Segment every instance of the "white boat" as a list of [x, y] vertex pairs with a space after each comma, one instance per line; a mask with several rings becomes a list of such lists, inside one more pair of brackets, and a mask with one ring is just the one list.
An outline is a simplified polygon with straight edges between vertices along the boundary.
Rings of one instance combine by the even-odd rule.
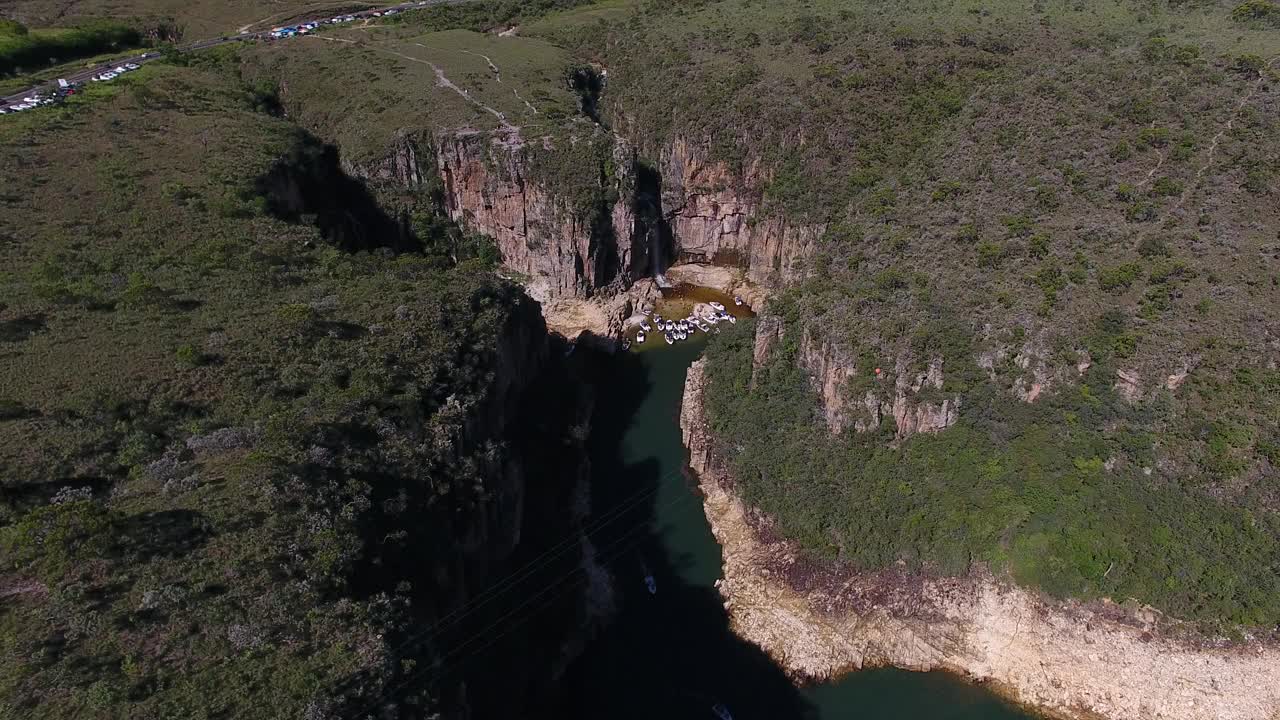
[[646, 335], [644, 331], [642, 331], [637, 333], [636, 338], [636, 342], [642, 344], [646, 341]]
[[725, 310], [725, 306], [715, 301], [708, 302], [708, 304], [715, 309], [722, 312]]
[[727, 315], [726, 318], [731, 324], [736, 324], [736, 317], [735, 317], [731, 315]]
[[644, 580], [646, 587], [651, 595], [656, 595], [657, 589], [656, 580], [653, 574], [644, 562], [645, 561], [641, 560], [641, 568], [644, 575]]
[[670, 345], [674, 344], [674, 341], [672, 335], [668, 333], [664, 335], [667, 344]]
[[719, 317], [715, 315], [707, 316], [707, 320], [712, 326], [719, 322]]
[[742, 306], [744, 303], [743, 299], [739, 296], [735, 296], [734, 298], [734, 302], [736, 306]]
[[621, 346], [623, 351], [629, 350], [631, 346], [631, 341], [628, 340], [624, 340]]
[[664, 322], [664, 320], [661, 315], [655, 313], [652, 317], [655, 322], [660, 328]]
[[646, 321], [641, 321], [638, 326], [645, 332], [651, 331], [651, 328]]

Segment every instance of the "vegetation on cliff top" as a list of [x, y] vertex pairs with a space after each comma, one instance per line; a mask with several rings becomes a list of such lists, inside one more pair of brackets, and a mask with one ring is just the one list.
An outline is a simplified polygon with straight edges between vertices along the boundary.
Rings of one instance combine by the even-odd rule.
[[[1162, 444], [1178, 441], [1172, 429], [1161, 436], [1150, 431], [1161, 410], [1133, 407], [1117, 396], [1104, 367], [1093, 367], [1077, 387], [1028, 405], [987, 385], [966, 394], [957, 425], [936, 435], [919, 435], [895, 444], [891, 418], [879, 431], [832, 436], [822, 424], [808, 376], [797, 362], [798, 343], [784, 339], [765, 365], [752, 369], [753, 328], [747, 324], [716, 337], [709, 350], [706, 408], [721, 456], [726, 457], [745, 499], [777, 519], [784, 534], [818, 557], [870, 570], [903, 561], [916, 570], [964, 575], [976, 562], [1058, 597], [1132, 599], [1211, 626], [1269, 626], [1280, 620], [1280, 578], [1275, 561], [1280, 549], [1280, 520], [1257, 495], [1273, 489], [1260, 488], [1229, 504], [1209, 497], [1195, 484], [1152, 479], [1141, 469], [1155, 462]], [[1271, 370], [1238, 380], [1223, 391], [1280, 410], [1280, 372]], [[1227, 445], [1238, 430], [1211, 423], [1206, 430]]]
[[[752, 497], [811, 549], [870, 567], [902, 559], [953, 573], [982, 560], [1058, 595], [1134, 597], [1184, 617], [1241, 625], [1277, 622], [1276, 512], [1280, 510], [1280, 406], [1275, 369], [1280, 287], [1272, 261], [1280, 236], [1280, 41], [1268, 9], [1235, 2], [968, 3], [718, 2], [639, 3], [634, 13], [597, 13], [584, 23], [545, 23], [545, 36], [610, 69], [602, 109], [615, 128], [652, 156], [680, 136], [728, 168], [741, 196], [758, 201], [761, 215], [812, 228], [817, 239], [794, 268], [772, 268], [792, 282], [767, 311], [783, 320], [787, 339], [750, 392], [743, 392], [747, 346], [713, 380], [712, 415]], [[813, 355], [795, 349], [805, 339], [853, 377], [831, 398], [855, 421], [874, 421], [864, 404], [894, 404], [899, 374], [908, 380], [940, 360], [943, 387], [907, 390], [908, 407], [961, 400], [959, 426], [885, 450], [894, 433], [830, 437], [804, 372]], [[748, 418], [793, 418], [775, 438], [763, 438]], [[1033, 391], [1041, 397], [1030, 406], [1013, 398]]]
[[[261, 111], [271, 105], [219, 67], [151, 66], [109, 86], [94, 86], [65, 105], [0, 123], [0, 717], [350, 717], [396, 701], [425, 711], [458, 698], [436, 693], [445, 629], [401, 646], [409, 628], [421, 630], [485, 577], [473, 570], [464, 579], [456, 538], [475, 537], [509, 506], [506, 465], [542, 448], [563, 448], [565, 420], [549, 404], [536, 417], [507, 417], [517, 429], [493, 438], [504, 417], [521, 412], [521, 378], [495, 378], [497, 362], [537, 372], [546, 342], [532, 302], [474, 262], [435, 252], [448, 224], [439, 219], [419, 226], [424, 251], [397, 254], [378, 245], [395, 240], [326, 226], [324, 202], [339, 202], [348, 220], [371, 222], [377, 206], [361, 207], [349, 186], [334, 200], [308, 184], [340, 181], [336, 158], [289, 123]], [[537, 497], [564, 508], [572, 451], [522, 470], [529, 482], [545, 482]], [[526, 528], [525, 544], [541, 532], [567, 533], [566, 519], [548, 508], [540, 528]], [[483, 681], [462, 667], [452, 668], [447, 687]]]

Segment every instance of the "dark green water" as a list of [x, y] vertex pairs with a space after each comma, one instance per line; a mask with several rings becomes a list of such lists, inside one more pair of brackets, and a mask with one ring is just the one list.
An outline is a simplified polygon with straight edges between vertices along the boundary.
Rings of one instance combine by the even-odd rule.
[[[881, 670], [854, 673], [841, 681], [797, 690], [776, 665], [757, 648], [733, 636], [714, 583], [720, 576], [721, 550], [710, 531], [697, 493], [682, 471], [685, 457], [678, 420], [686, 368], [704, 349], [701, 339], [609, 357], [591, 358], [585, 365], [598, 394], [592, 432], [593, 514], [613, 520], [590, 536], [615, 578], [617, 616], [570, 669], [555, 716], [583, 718], [716, 718], [711, 706], [722, 702], [737, 720], [796, 718], [829, 720], [897, 718], [935, 718], [953, 720], [1007, 720], [1028, 718], [989, 693], [945, 674]], [[656, 578], [657, 594], [650, 594], [644, 582], [646, 569]]]

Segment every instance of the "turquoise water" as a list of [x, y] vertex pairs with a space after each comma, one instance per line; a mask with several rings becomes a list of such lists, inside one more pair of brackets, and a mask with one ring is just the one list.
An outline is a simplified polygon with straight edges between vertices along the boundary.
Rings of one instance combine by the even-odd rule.
[[[686, 369], [701, 353], [705, 341], [698, 340], [591, 360], [587, 371], [598, 395], [592, 430], [593, 515], [609, 521], [590, 535], [617, 581], [616, 620], [590, 644], [582, 658], [570, 667], [560, 704], [547, 716], [589, 718], [716, 718], [712, 706], [722, 704], [736, 720], [759, 718], [808, 718], [825, 720], [909, 718], [960, 720], [1002, 720], [1028, 717], [982, 689], [943, 673], [915, 673], [888, 669], [855, 673], [837, 682], [798, 690], [765, 654], [731, 634], [715, 583], [720, 576], [721, 551], [707, 524], [698, 495], [682, 471], [686, 457], [677, 420]], [[656, 580], [656, 595], [646, 589], [646, 572]]]

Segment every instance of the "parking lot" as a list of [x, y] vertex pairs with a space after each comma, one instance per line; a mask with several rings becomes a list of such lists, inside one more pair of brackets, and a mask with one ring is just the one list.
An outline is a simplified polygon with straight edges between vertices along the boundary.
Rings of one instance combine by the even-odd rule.
[[[110, 82], [123, 75], [139, 69], [141, 65], [161, 57], [160, 51], [149, 51], [135, 56], [120, 59], [68, 74], [54, 82], [40, 84], [0, 99], [0, 115], [26, 111], [57, 103], [81, 90], [87, 83]], [[360, 19], [370, 19], [396, 15], [402, 11], [433, 5], [459, 3], [467, 0], [420, 0], [386, 7], [309, 20], [258, 32], [248, 32], [197, 41], [178, 48], [182, 52], [191, 52], [229, 43], [269, 39], [284, 39], [309, 34], [324, 25], [349, 23]]]

